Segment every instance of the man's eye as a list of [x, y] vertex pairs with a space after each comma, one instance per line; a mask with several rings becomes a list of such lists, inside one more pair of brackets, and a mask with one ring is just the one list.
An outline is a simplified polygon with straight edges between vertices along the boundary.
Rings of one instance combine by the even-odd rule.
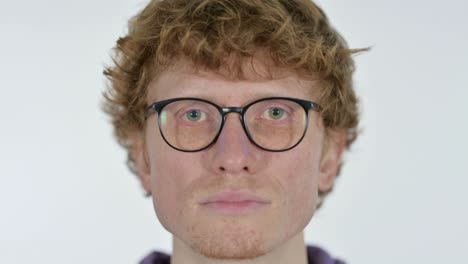
[[185, 112], [182, 118], [185, 120], [192, 122], [198, 122], [206, 120], [206, 113], [205, 113], [200, 110], [199, 110], [193, 109], [195, 110], [192, 110]]
[[262, 118], [268, 119], [269, 120], [273, 120], [275, 121], [284, 119], [288, 117], [288, 114], [284, 109], [276, 107], [272, 107], [274, 108], [269, 108], [263, 113]]

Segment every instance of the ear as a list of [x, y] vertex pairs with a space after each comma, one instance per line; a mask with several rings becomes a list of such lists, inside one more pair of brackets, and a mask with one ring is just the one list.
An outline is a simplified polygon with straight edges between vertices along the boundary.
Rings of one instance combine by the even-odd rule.
[[328, 130], [325, 135], [324, 145], [322, 151], [322, 157], [320, 163], [320, 171], [318, 183], [319, 190], [322, 192], [326, 192], [331, 189], [338, 173], [344, 151], [346, 147], [346, 134], [345, 130]]
[[129, 150], [130, 151], [129, 155], [134, 164], [134, 172], [139, 179], [141, 184], [145, 191], [148, 196], [151, 194], [150, 173], [148, 162], [146, 161], [145, 148], [144, 133], [140, 132], [133, 132], [130, 137], [131, 141], [131, 146]]

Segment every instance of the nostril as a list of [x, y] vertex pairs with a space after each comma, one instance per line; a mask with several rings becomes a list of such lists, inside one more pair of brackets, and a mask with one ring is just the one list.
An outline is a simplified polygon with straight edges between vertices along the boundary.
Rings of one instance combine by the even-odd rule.
[[[221, 171], [226, 171], [225, 167], [220, 166], [219, 169]], [[242, 168], [244, 169], [243, 170], [248, 172], [249, 170], [250, 169], [246, 166]]]

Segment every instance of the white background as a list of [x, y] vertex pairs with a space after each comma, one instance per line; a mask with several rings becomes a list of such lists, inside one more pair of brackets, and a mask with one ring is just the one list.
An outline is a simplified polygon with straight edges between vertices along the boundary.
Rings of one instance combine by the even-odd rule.
[[[117, 38], [125, 33], [126, 21], [145, 5], [146, 1], [115, 0], [47, 1], [0, 1], [0, 263], [135, 263], [152, 249], [169, 251], [171, 247], [170, 236], [157, 222], [150, 199], [144, 199], [138, 181], [125, 167], [126, 153], [113, 141], [111, 125], [98, 107], [105, 84], [102, 72]], [[468, 73], [468, 3], [462, 0], [432, 1], [322, 0], [318, 2], [352, 47], [373, 46], [372, 52], [357, 56], [356, 87], [362, 103], [362, 135], [350, 154], [334, 192], [306, 230], [306, 241], [323, 246], [335, 255], [357, 264], [424, 263], [468, 263], [468, 154], [468, 86], [466, 77]]]

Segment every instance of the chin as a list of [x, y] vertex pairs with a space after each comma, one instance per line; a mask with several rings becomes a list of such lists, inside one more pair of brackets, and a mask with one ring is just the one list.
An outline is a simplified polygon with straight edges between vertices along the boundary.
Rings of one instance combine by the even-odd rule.
[[214, 232], [203, 236], [194, 236], [192, 241], [191, 246], [195, 251], [204, 256], [211, 259], [238, 260], [252, 259], [266, 254], [265, 244], [262, 238], [258, 236], [245, 234], [241, 232], [234, 234], [235, 233], [228, 234], [221, 232]]

